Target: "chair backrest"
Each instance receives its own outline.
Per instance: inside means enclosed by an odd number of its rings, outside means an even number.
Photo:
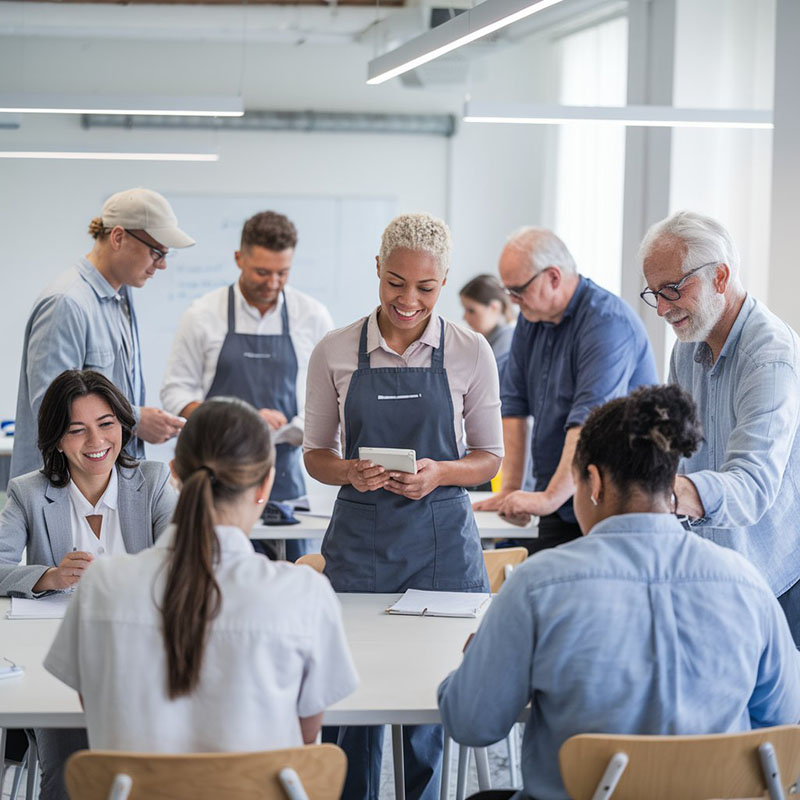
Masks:
[[[761,798],[768,788],[760,763],[758,747],[768,741],[773,746],[784,790],[796,781],[800,772],[800,726],[779,726],[740,733],[691,736],[632,736],[604,734],[584,734],[572,737],[562,744],[559,754],[560,771],[569,797],[575,800],[590,800],[594,797],[611,797],[615,800],[707,800],[711,798]],[[594,794],[611,760],[617,753],[625,753],[628,762],[613,793]]]
[[[298,558],[295,563],[309,566],[320,573],[323,572],[325,565],[325,557],[318,553],[309,553],[311,554],[306,554]]]
[[[128,800],[219,800],[222,796],[228,800],[287,800],[287,796],[278,779],[278,773],[288,766],[297,773],[310,800],[339,800],[343,788],[347,764],[343,751],[335,745],[323,744],[267,752],[192,754],[175,755],[128,753],[107,751],[80,751],[71,756],[66,764],[65,781],[71,800],[107,800],[116,775],[125,774],[133,780]]]
[[[523,547],[511,547],[484,551],[483,556],[489,579],[491,592],[495,593],[499,590],[506,578],[506,568],[515,566],[526,560],[529,552]]]

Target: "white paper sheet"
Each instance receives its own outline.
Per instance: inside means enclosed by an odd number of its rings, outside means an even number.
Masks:
[[[73,593],[59,593],[35,599],[11,597],[11,606],[7,615],[7,619],[62,619]]]
[[[481,615],[490,602],[491,595],[487,593],[445,592],[408,589],[400,599],[387,609],[387,613],[394,614],[454,617],[467,618],[476,618]]]

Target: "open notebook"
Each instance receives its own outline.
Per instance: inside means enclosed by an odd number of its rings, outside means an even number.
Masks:
[[[63,618],[68,604],[72,596],[72,592],[64,592],[33,599],[16,597],[12,597],[10,609],[7,614],[7,619],[56,619]]]
[[[490,593],[446,592],[408,589],[400,599],[386,609],[386,613],[407,615],[476,618],[481,615],[488,605],[491,598]]]

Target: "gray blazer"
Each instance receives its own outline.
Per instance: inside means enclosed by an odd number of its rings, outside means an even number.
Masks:
[[[57,565],[73,547],[68,487],[57,488],[38,470],[13,479],[8,484],[6,505],[0,514],[0,596],[33,597],[32,588],[47,569]],[[143,461],[135,468],[118,467],[118,507],[122,536],[128,553],[135,553],[150,547],[171,521],[178,496],[168,482],[169,472],[167,464]],[[23,550],[27,547],[27,565],[20,565]]]

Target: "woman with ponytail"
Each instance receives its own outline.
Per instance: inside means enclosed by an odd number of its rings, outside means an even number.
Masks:
[[[358,682],[343,633],[339,602],[326,579],[307,567],[270,561],[254,552],[248,536],[261,513],[272,484],[274,451],[268,426],[252,407],[240,400],[217,398],[203,403],[190,417],[178,440],[172,470],[181,487],[173,524],[150,551],[95,564],[80,584],[44,665],[48,670],[82,694],[91,748],[151,752],[201,752],[275,749],[309,743],[316,738],[324,709],[353,691]]]
[[[680,459],[690,456],[701,445],[702,436],[693,399],[678,386],[645,387],[592,411],[581,432],[574,459],[575,512],[584,537],[536,554],[516,569],[492,604],[460,667],[439,687],[439,702],[445,726],[456,741],[479,747],[503,738],[529,701],[532,709],[523,740],[523,789],[525,796],[551,800],[567,798],[558,767],[558,750],[566,739],[578,733],[661,734],[700,734],[733,732],[800,721],[800,659],[780,605],[757,570],[739,554],[686,530],[675,515],[672,491]],[[493,792],[495,800],[514,793]]]

